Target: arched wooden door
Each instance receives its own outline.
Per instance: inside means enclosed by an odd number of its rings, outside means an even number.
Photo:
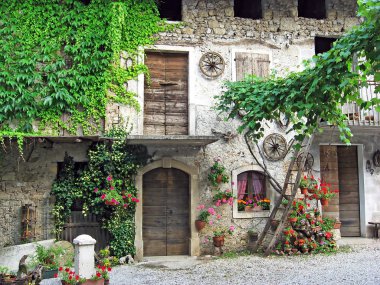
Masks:
[[[146,173],[143,177],[143,230],[144,256],[189,255],[189,238],[190,234],[189,219],[189,175],[179,169],[171,168],[157,168]]]

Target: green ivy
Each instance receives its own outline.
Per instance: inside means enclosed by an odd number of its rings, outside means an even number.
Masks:
[[[125,84],[128,80],[136,78],[138,74],[147,72],[147,68],[135,60],[139,54],[139,49],[153,44],[156,33],[169,29],[160,18],[155,1],[125,0],[121,1],[103,0],[92,0],[87,6],[78,0],[7,0],[0,3],[0,135],[27,135],[38,132],[58,135],[58,131],[63,129],[74,135],[80,127],[85,134],[97,133],[105,116],[106,103],[115,102],[129,105],[139,110],[139,105],[134,93],[126,91]],[[120,66],[120,56],[123,50],[134,60],[134,64],[128,68]],[[62,114],[67,114],[69,119],[62,121]]]
[[[112,129],[107,135],[111,140],[96,144],[90,149],[88,154],[89,160],[87,168],[79,175],[74,174],[74,162],[72,158],[67,156],[65,157],[64,166],[58,178],[53,185],[52,192],[56,198],[53,214],[55,221],[55,230],[56,236],[59,240],[64,225],[71,213],[71,208],[75,200],[81,200],[83,203],[83,214],[94,213],[102,217],[103,225],[111,234],[110,248],[113,254],[119,257],[128,254],[135,254],[134,242],[135,234],[135,224],[134,219],[136,203],[130,203],[126,209],[121,205],[116,206],[106,205],[100,198],[101,189],[108,189],[107,180],[107,176],[112,176],[116,192],[121,195],[125,192],[137,197],[137,190],[134,184],[134,178],[137,173],[138,168],[145,164],[149,158],[146,147],[139,145],[128,145],[126,139],[127,132],[122,127]]]
[[[361,0],[359,4],[359,16],[365,17],[365,21],[335,42],[331,50],[325,53],[315,56],[307,62],[306,67],[303,71],[291,73],[284,77],[273,76],[269,78],[247,77],[244,81],[226,83],[226,91],[221,96],[217,96],[218,102],[216,107],[219,111],[228,113],[228,118],[235,118],[241,110],[245,111],[239,131],[247,131],[256,140],[264,136],[265,122],[279,120],[283,114],[291,120],[291,131],[296,131],[295,139],[301,141],[319,129],[320,119],[338,127],[340,132],[342,141],[348,143],[352,133],[345,123],[347,116],[342,113],[341,106],[348,102],[355,102],[364,110],[374,107],[380,112],[380,100],[376,98],[366,101],[360,98],[359,92],[361,87],[366,87],[368,77],[373,77],[375,81],[380,82],[380,0]],[[359,60],[354,71],[354,58]],[[380,93],[379,85],[375,92]]]

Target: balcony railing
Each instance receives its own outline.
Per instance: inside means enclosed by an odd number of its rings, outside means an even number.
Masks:
[[[368,110],[363,110],[355,103],[347,103],[342,106],[342,111],[347,117],[347,125],[366,126],[380,126],[380,113],[376,111],[375,106],[371,106]],[[365,87],[360,90],[360,94],[361,98],[365,101],[369,101],[374,98],[379,99],[380,95],[379,93],[375,93],[375,89],[379,84],[379,82],[369,81],[368,83],[368,87]]]

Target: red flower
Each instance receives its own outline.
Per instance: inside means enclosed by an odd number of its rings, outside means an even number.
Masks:
[[[325,236],[328,240],[329,239],[332,237],[332,233],[330,232],[326,232]]]
[[[63,267],[59,267],[59,269],[57,270],[62,271],[63,269]]]
[[[79,276],[77,275],[76,274],[75,278],[78,282],[79,279]]]
[[[55,273],[54,276],[54,278],[57,278],[58,277],[58,273]]]
[[[106,267],[107,266],[102,266],[101,270],[102,268],[102,271],[105,271]]]
[[[67,278],[70,280],[72,280],[73,277],[71,275]]]
[[[111,268],[111,267],[108,267],[107,269],[110,273],[112,269]]]
[[[98,272],[97,271],[96,275],[99,279],[101,276],[102,275]]]
[[[105,194],[102,194],[101,197],[102,200],[104,200],[106,196]]]
[[[130,194],[126,195],[129,197],[127,198],[131,198],[132,195]]]
[[[70,268],[65,268],[65,271],[68,272],[70,271]]]

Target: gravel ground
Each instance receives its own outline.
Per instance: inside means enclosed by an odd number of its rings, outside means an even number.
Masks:
[[[178,266],[163,265],[159,263],[143,263],[116,267],[111,274],[111,285],[146,284],[158,285],[191,284],[213,285],[218,284],[319,284],[325,285],[330,284],[380,284],[380,241],[375,244],[363,246],[352,246],[350,250],[346,248],[337,254],[323,255],[281,256],[262,257],[253,255],[234,258],[221,258],[209,260],[198,261],[189,266]]]

